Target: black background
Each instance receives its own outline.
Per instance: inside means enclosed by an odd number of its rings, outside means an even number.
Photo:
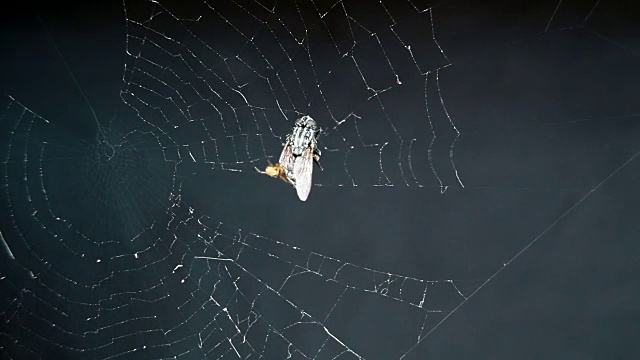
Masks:
[[[178,314],[175,303],[145,304],[118,311],[103,311],[101,323],[84,322],[89,311],[67,299],[92,299],[104,310],[113,296],[155,281],[136,273],[123,280],[85,287],[73,283],[94,283],[129,266],[118,259],[134,254],[133,237],[155,222],[162,225],[153,230],[171,261],[152,270],[162,284],[161,293],[209,293],[216,277],[205,277],[209,284],[184,290],[172,266],[180,262],[196,273],[195,248],[173,248],[174,234],[186,245],[198,243],[197,231],[172,226],[171,217],[188,229],[189,208],[216,223],[223,222],[232,233],[256,234],[358,266],[425,280],[453,280],[463,295],[450,302],[427,304],[426,308],[443,310],[429,317],[426,339],[416,340],[425,312],[380,296],[357,291],[341,300],[326,327],[359,355],[369,359],[397,358],[409,350],[406,359],[626,359],[640,356],[639,300],[638,189],[640,50],[638,12],[628,3],[602,0],[582,2],[435,2],[416,5],[432,9],[434,33],[447,58],[434,45],[428,11],[416,20],[414,11],[397,7],[394,27],[411,46],[429,75],[417,75],[406,68],[411,58],[388,39],[389,17],[374,10],[376,2],[344,2],[348,12],[364,26],[379,32],[387,57],[358,55],[358,47],[366,49],[372,38],[361,37],[354,50],[374,88],[392,87],[386,94],[384,112],[399,133],[381,119],[367,123],[367,112],[381,109],[376,98],[366,101],[366,87],[341,69],[341,61],[322,52],[310,54],[318,73],[336,66],[323,84],[333,113],[359,112],[361,133],[366,144],[391,142],[382,158],[389,186],[379,186],[378,148],[363,148],[348,121],[337,130],[317,97],[311,106],[292,106],[309,113],[329,132],[322,138],[324,171],[315,173],[316,185],[306,203],[299,202],[290,186],[257,174],[248,166],[232,172],[200,163],[168,164],[148,138],[138,139],[144,146],[120,147],[111,162],[85,155],[110,152],[109,145],[134,130],[148,130],[149,112],[138,117],[122,100],[124,63],[132,64],[124,46],[128,27],[121,2],[21,4],[20,9],[2,10],[0,70],[4,115],[0,119],[2,183],[0,231],[16,259],[3,252],[0,258],[0,358],[169,358],[194,347],[186,339],[144,354],[129,349],[162,344],[164,340],[143,334],[146,328],[167,330],[185,319],[181,315],[143,324],[125,321],[149,314]],[[290,286],[298,293],[313,294],[313,309],[336,304],[332,285],[309,278]],[[244,42],[216,31],[221,16],[203,19],[199,35],[231,53]],[[424,154],[432,136],[424,115],[425,79],[427,97],[439,142],[433,147],[434,167],[447,189],[442,193]],[[269,279],[288,275],[290,268],[279,269],[270,257],[249,260],[251,272]],[[413,166],[420,188],[410,179],[407,165],[397,167],[398,150],[406,151],[410,139],[416,139]],[[204,136],[185,125],[169,135],[178,143],[197,144]],[[264,316],[290,323],[291,309],[271,307],[278,300],[265,300]],[[324,23],[339,44],[350,35],[347,28],[328,17]],[[201,2],[170,7],[186,18],[206,13]],[[453,133],[446,113],[460,132],[452,157],[462,183],[457,181],[448,155]],[[303,331],[288,338],[304,349],[321,335]],[[292,4],[280,2],[274,14],[296,17]],[[344,143],[339,142],[339,132],[356,146],[345,165]],[[271,101],[277,95],[264,86],[252,101]],[[397,62],[402,85],[396,85],[385,61]],[[24,107],[49,121],[48,125],[35,119],[30,130]],[[289,124],[279,117],[274,133],[284,137]],[[32,215],[32,208],[68,219],[63,226],[49,215]],[[309,34],[324,34],[325,28],[309,19]],[[278,138],[266,144],[269,156],[278,156]],[[198,334],[202,326],[188,322],[184,334]],[[151,27],[170,32],[161,15]],[[45,148],[45,162],[23,161],[23,153],[36,160]],[[203,352],[193,350],[178,358],[203,358]],[[302,12],[318,13],[310,3],[299,2]],[[45,179],[48,199],[41,196],[39,179]],[[254,152],[257,167],[267,163],[262,154]],[[241,126],[253,127],[254,120],[240,116]],[[100,133],[87,102],[104,128]],[[286,349],[266,358],[287,358]],[[239,15],[230,22],[254,21]],[[331,2],[317,2],[324,11]],[[279,56],[265,51],[267,60]],[[187,47],[199,44],[181,39]],[[186,271],[182,278],[198,277]]]

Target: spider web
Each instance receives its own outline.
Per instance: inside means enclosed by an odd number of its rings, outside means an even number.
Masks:
[[[121,95],[124,102],[140,113],[154,112],[152,118],[140,115],[143,121],[157,131],[169,159],[182,163],[208,164],[213,170],[232,171],[251,171],[277,156],[272,154],[289,130],[294,119],[308,113],[324,120],[325,131],[321,139],[321,147],[327,154],[327,173],[317,179],[316,186],[432,186],[436,183],[444,192],[452,181],[464,186],[454,162],[455,141],[461,135],[446,108],[440,89],[439,73],[449,62],[434,33],[432,12],[407,1],[411,11],[405,26],[398,26],[385,4],[379,3],[379,9],[385,17],[383,32],[365,26],[346,9],[355,5],[338,2],[323,10],[314,2],[303,8],[300,4],[266,6],[258,2],[247,4],[235,2],[231,7],[203,3],[198,8],[181,11],[153,3],[152,18],[146,13],[149,9],[132,9],[127,12],[127,52],[132,58],[125,69],[124,80],[127,86]],[[386,107],[408,94],[418,94],[417,111],[427,121],[399,123]],[[426,23],[428,42],[412,49],[410,40],[401,36],[413,26]],[[428,163],[429,174],[416,174],[413,162]],[[412,80],[413,84],[386,96],[386,92],[403,84],[403,79]],[[341,102],[343,84],[349,84],[349,103]],[[358,161],[360,174],[348,169],[351,161]],[[175,132],[188,133],[189,139],[176,138]],[[454,172],[454,181],[438,172]],[[163,99],[162,106],[155,105],[156,99]],[[367,127],[360,125],[364,117]],[[420,138],[410,137],[418,132]],[[329,21],[336,30],[329,29]],[[416,158],[420,154],[429,159]]]
[[[226,174],[276,188],[275,180],[259,175],[254,168],[261,168],[278,157],[282,142],[297,117],[310,114],[324,128],[320,140],[323,170],[315,172],[311,201],[336,187],[408,189],[413,194],[448,195],[453,189],[479,189],[483,186],[468,186],[463,164],[472,161],[456,147],[465,131],[449,104],[445,83],[457,63],[439,39],[437,8],[414,1],[382,1],[370,4],[366,17],[355,2],[241,2],[176,4],[154,1],[124,1],[126,56],[120,97],[126,108],[106,122],[94,115],[97,131],[94,139],[69,142],[74,135],[10,95],[2,111],[3,178],[5,218],[0,239],[9,262],[0,275],[2,290],[0,312],[5,323],[1,351],[12,358],[45,357],[55,354],[92,358],[311,358],[316,359],[403,358],[475,292],[511,261],[504,253],[491,271],[475,270],[459,281],[452,275],[423,278],[379,270],[295,245],[304,234],[290,237],[289,225],[269,237],[224,215],[209,212],[189,190],[194,178]],[[393,321],[376,331],[391,346],[375,347],[350,327],[349,316],[362,307],[369,325],[376,327],[375,318]],[[557,190],[577,205],[600,184],[590,176],[582,185]],[[274,190],[281,207],[297,201],[291,187],[281,186]],[[543,29],[574,30],[551,24],[566,22],[558,13],[560,1]],[[561,218],[574,207],[564,205],[545,220]],[[223,197],[223,189],[211,189],[227,207],[236,200]],[[527,242],[504,248],[507,255],[523,249]],[[633,111],[622,111],[615,119],[635,118]],[[584,22],[593,12],[599,1],[586,8]],[[501,46],[517,39],[516,35],[501,40]]]

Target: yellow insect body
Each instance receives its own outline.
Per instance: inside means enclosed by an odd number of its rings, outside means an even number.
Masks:
[[[262,171],[256,168],[256,170],[260,173],[265,174],[269,176],[274,178],[278,178],[278,177],[285,181],[285,182],[290,183],[289,179],[287,178],[286,171],[284,167],[278,163],[274,164],[271,164],[266,167],[264,171]]]

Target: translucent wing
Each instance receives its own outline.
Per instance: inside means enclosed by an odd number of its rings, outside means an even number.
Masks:
[[[306,201],[310,192],[312,184],[313,160],[313,150],[309,147],[299,156],[295,160],[293,168],[293,174],[294,182],[298,197],[302,201]]]
[[[286,175],[289,177],[293,170],[295,158],[292,151],[292,145],[288,140],[282,151],[278,162],[286,171]]]

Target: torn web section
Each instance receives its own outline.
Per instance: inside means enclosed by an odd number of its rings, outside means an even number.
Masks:
[[[202,216],[197,222],[205,228],[198,236],[209,245],[204,255],[196,257],[195,261],[200,260],[207,261],[208,266],[233,274],[233,290],[241,293],[252,305],[252,311],[279,334],[288,340],[302,353],[310,357],[317,353],[319,358],[333,358],[329,354],[336,348],[366,357],[392,350],[372,348],[370,338],[360,338],[360,332],[344,323],[345,319],[357,316],[359,324],[369,324],[368,328],[379,329],[375,336],[385,339],[395,334],[404,334],[394,339],[396,349],[407,349],[451,309],[465,298],[454,281],[446,280],[427,281],[373,270],[311,252],[255,234],[248,234]],[[389,352],[388,356],[397,358],[401,353]],[[385,309],[385,315],[379,318],[379,309]]]
[[[318,326],[304,312],[286,299],[255,273],[246,269],[234,259],[242,249],[235,246],[234,238],[221,233],[221,225],[209,222],[206,217],[194,218],[192,210],[182,206],[176,206],[171,209],[175,217],[169,225],[172,232],[182,244],[176,245],[176,249],[188,249],[189,253],[202,254],[186,258],[177,269],[183,289],[178,306],[185,320],[171,328],[168,333],[174,341],[182,343],[183,350],[203,354],[208,357],[237,356],[244,358],[249,355],[268,358],[308,358],[313,356],[309,351],[317,352],[322,343],[315,346],[315,351],[296,339],[296,334],[310,336],[311,330],[301,328],[308,324],[311,329]],[[346,349],[326,344],[320,358],[332,358]],[[326,333],[319,339],[326,343]],[[340,351],[326,353],[331,350]]]

